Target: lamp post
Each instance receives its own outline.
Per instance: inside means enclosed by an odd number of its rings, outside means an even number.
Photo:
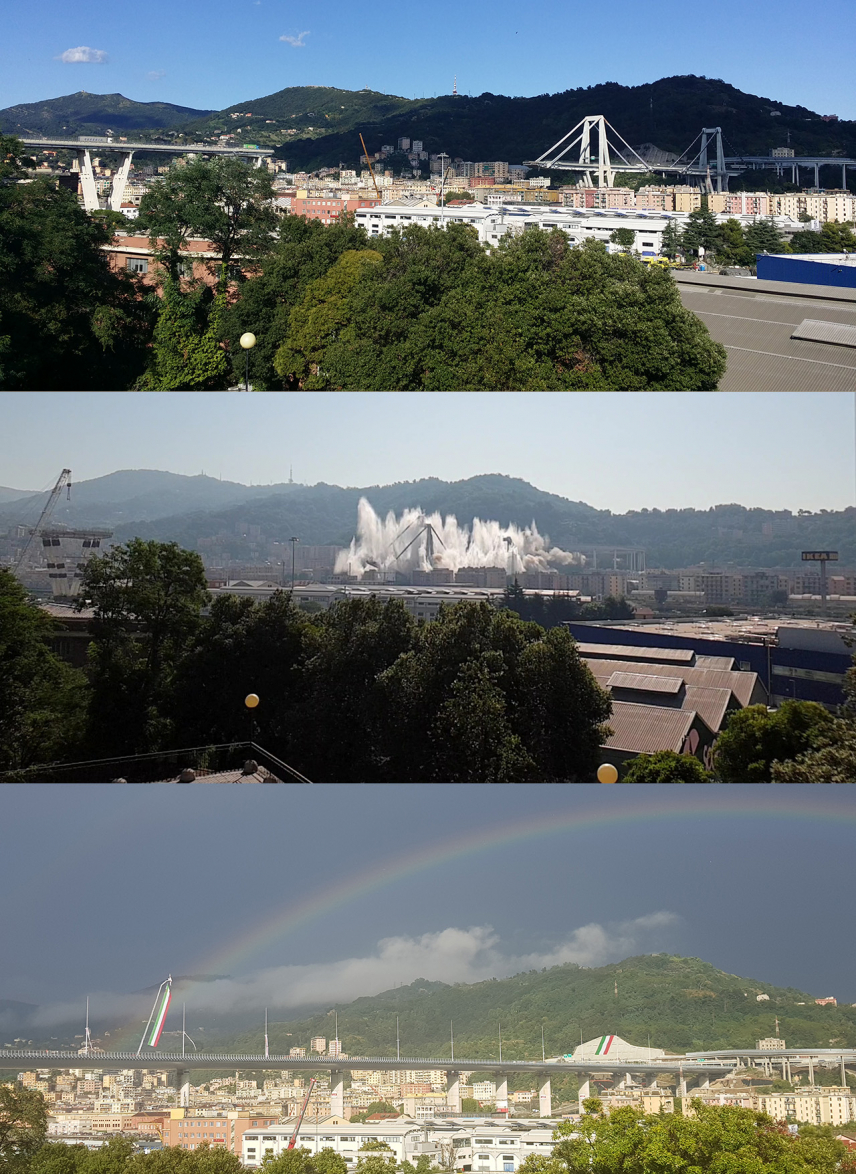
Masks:
[[[245,350],[245,391],[249,392],[248,372],[249,352],[256,344],[256,336],[250,332],[243,333],[239,339],[241,347]]]
[[[299,542],[299,538],[292,536],[290,540],[292,547],[292,557],[291,580],[291,592],[293,597],[295,581],[295,556],[296,544]]]

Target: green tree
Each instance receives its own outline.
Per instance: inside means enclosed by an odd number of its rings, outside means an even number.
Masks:
[[[0,1167],[5,1171],[26,1171],[29,1161],[43,1144],[47,1128],[47,1111],[44,1099],[40,1092],[23,1088],[20,1084],[0,1084]]]
[[[72,193],[44,178],[25,183],[10,182],[12,175],[0,184],[0,384],[7,389],[63,390],[128,388],[143,368],[153,320],[152,306],[133,277],[112,272],[104,247],[112,240],[112,230],[86,214]],[[6,153],[3,168],[15,170],[15,155]],[[5,139],[1,154],[16,140]]]
[[[706,197],[702,197],[701,207],[692,211],[687,218],[682,235],[682,249],[697,252],[699,248],[703,247],[706,253],[716,254],[722,246],[723,240],[722,229],[714,213],[709,210],[708,202]]]
[[[746,236],[740,222],[734,218],[729,218],[721,226],[722,239],[717,256],[719,261],[723,263],[738,266],[749,266],[755,263],[755,254],[751,248],[747,246]]]
[[[220,343],[221,321],[226,298],[224,293],[218,293],[211,301],[209,291],[203,285],[190,292],[183,292],[178,282],[168,276],[163,286],[163,293],[153,337],[150,364],[138,384],[140,390],[202,390],[226,387],[229,365],[226,354]]]
[[[368,248],[369,242],[364,229],[354,227],[353,217],[344,217],[330,226],[298,216],[284,216],[272,252],[259,260],[259,271],[239,287],[238,295],[225,310],[222,329],[223,337],[228,342],[233,382],[242,381],[244,374],[244,356],[238,341],[242,333],[249,331],[257,336],[257,344],[249,353],[249,374],[255,388],[281,388],[285,383],[274,367],[274,357],[288,331],[291,308],[299,301],[310,284],[324,276],[344,252]]]
[[[305,686],[304,676],[309,628],[307,618],[294,603],[290,593],[282,591],[262,603],[234,595],[216,596],[177,667],[170,706],[177,740],[185,745],[216,744],[246,739],[252,724],[257,741],[288,759],[298,749],[298,724],[293,719],[294,711],[303,701]],[[248,693],[256,693],[262,701],[251,716],[243,703]]]
[[[815,702],[787,701],[777,710],[769,712],[765,706],[755,705],[733,712],[715,745],[714,770],[724,783],[770,783],[773,762],[786,762],[817,746],[820,740],[830,729],[834,720],[831,714]]]
[[[334,340],[348,316],[348,296],[370,266],[382,264],[382,256],[374,250],[349,251],[343,253],[325,276],[314,282],[307,290],[302,300],[291,312],[288,339],[277,351],[274,362],[275,369],[288,385],[297,386],[309,390],[327,387],[327,376],[321,369],[325,348]]]
[[[208,600],[203,564],[199,555],[169,543],[135,539],[87,562],[78,605],[94,607],[93,643],[90,649],[90,675],[93,687],[88,736],[94,750],[104,757],[112,753],[131,753],[158,749],[173,725],[168,703],[177,663],[199,628],[201,609]]]
[[[629,251],[633,246],[635,242],[635,234],[632,229],[625,227],[620,227],[612,232],[610,236],[610,242],[618,245],[625,251]]]
[[[324,333],[328,322],[311,298],[292,315],[302,334],[285,339],[290,367],[314,368],[313,386],[370,390],[517,389],[699,389],[715,387],[725,367],[724,349],[712,341],[701,321],[682,307],[674,281],[661,268],[645,266],[625,254],[608,255],[604,246],[593,241],[574,249],[562,232],[528,231],[518,237],[506,237],[487,255],[470,226],[450,224],[444,229],[413,227],[374,243],[384,263],[365,267],[342,299],[339,285],[328,295],[335,300],[335,333]]]
[[[784,239],[777,226],[773,217],[755,221],[745,230],[745,239],[746,247],[752,252],[753,256],[760,253],[780,253],[790,251],[786,245]]]
[[[49,647],[49,638],[55,627],[54,621],[35,603],[10,571],[0,569],[0,771],[18,770],[34,764],[54,761],[71,755],[81,739],[85,719],[87,688],[85,677],[53,654]]]
[[[834,1139],[793,1136],[764,1114],[737,1107],[708,1105],[694,1098],[691,1103],[691,1116],[679,1113],[648,1115],[630,1107],[613,1110],[607,1115],[589,1108],[577,1122],[562,1121],[555,1131],[554,1161],[559,1161],[567,1174],[635,1174],[640,1171],[669,1171],[675,1174],[727,1174],[750,1171],[754,1174],[833,1174],[847,1155],[843,1145]]]
[[[625,783],[651,784],[708,783],[712,782],[712,777],[695,757],[677,754],[673,751],[662,751],[652,754],[641,754],[632,761],[621,781]]]
[[[149,235],[171,278],[177,281],[179,261],[189,238],[196,237],[209,241],[219,258],[211,264],[223,289],[230,278],[232,261],[240,255],[241,266],[252,267],[272,252],[277,219],[273,206],[272,180],[268,172],[232,157],[208,159],[197,157],[193,162],[173,167],[141,200],[138,223]]]
[[[599,746],[605,735],[604,723],[611,710],[608,695],[599,689],[565,628],[544,631],[488,604],[465,603],[441,610],[437,620],[417,629],[412,650],[401,656],[380,678],[390,719],[382,732],[381,751],[389,777],[423,782],[458,781],[457,769],[449,754],[446,738],[452,735],[461,751],[488,759],[491,772],[521,770],[523,778],[545,782],[589,781],[596,771]],[[476,738],[476,748],[469,753],[462,745],[466,731],[475,734],[479,711],[502,751],[499,761],[492,759],[484,741]],[[466,688],[478,685],[457,726],[451,722],[452,698],[462,704]],[[474,770],[473,759],[467,759],[467,770]]]
[[[793,234],[789,247],[793,253],[815,254],[824,253],[838,253],[856,250],[856,238],[851,225],[834,222],[825,222],[819,232],[803,231]]]
[[[677,221],[670,219],[667,223],[662,235],[661,252],[662,254],[672,260],[676,259],[681,251],[682,245],[682,233]]]

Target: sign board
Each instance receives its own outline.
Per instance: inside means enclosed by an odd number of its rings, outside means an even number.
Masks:
[[[832,561],[838,561],[839,556],[837,551],[803,551],[801,554],[802,561],[817,561],[821,562]]]

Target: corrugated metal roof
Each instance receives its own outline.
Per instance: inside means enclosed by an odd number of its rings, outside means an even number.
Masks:
[[[791,334],[791,338],[809,340],[841,346],[850,347],[856,347],[856,326],[842,323],[815,319],[804,319]]]
[[[827,302],[799,295],[799,287],[786,282],[788,296],[775,296],[757,289],[758,284],[767,287],[780,283],[764,282],[736,289],[720,285],[678,284],[683,305],[701,318],[715,340],[728,349],[728,366],[718,388],[722,391],[846,391],[856,389],[856,356],[846,347],[831,352],[827,342],[791,336],[810,313],[822,312],[827,323],[856,328],[856,302],[832,297]]]
[[[652,664],[645,665],[645,673],[667,676],[681,676],[688,687],[692,685],[710,688],[724,688],[731,690],[742,707],[752,703],[752,696],[759,685],[758,675],[752,672],[715,670],[687,667]],[[604,665],[610,664],[613,672],[621,671],[631,673],[638,673],[639,665],[634,662],[622,662],[618,661],[606,662],[583,657],[596,678],[601,679],[605,676]]]
[[[655,663],[672,663],[684,665],[693,665],[696,653],[690,649],[669,649],[661,647],[638,647],[634,645],[595,643],[581,643],[577,644],[581,655],[598,659],[627,660],[636,660]]]
[[[702,718],[715,734],[720,732],[732,698],[731,690],[723,688],[711,688],[695,686],[688,686],[683,700],[682,708],[695,710]]]
[[[679,677],[670,677],[655,675],[646,675],[619,671],[613,672],[607,681],[607,686],[612,690],[617,688],[660,693],[668,695],[678,695],[684,688],[684,680]]]
[[[697,655],[695,660],[694,667],[729,671],[733,669],[735,664],[735,658],[728,656],[719,656]]]
[[[613,732],[605,744],[605,748],[632,753],[654,753],[665,750],[680,752],[685,738],[697,716],[695,711],[626,702],[614,701],[609,725]]]

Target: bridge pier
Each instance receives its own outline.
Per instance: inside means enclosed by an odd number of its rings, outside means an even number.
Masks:
[[[113,178],[109,206],[112,210],[120,212],[127,180],[134,151],[123,151],[121,155],[121,161],[120,166]]]
[[[331,1114],[344,1118],[344,1072],[333,1070],[330,1074],[331,1102]]]
[[[461,1114],[460,1072],[457,1070],[446,1070],[446,1081],[447,1089],[446,1098],[448,1107],[454,1114]]]
[[[846,1074],[845,1061],[842,1055],[840,1062],[840,1069],[841,1085],[846,1088],[847,1087]]]
[[[552,1116],[551,1082],[549,1076],[544,1076],[540,1078],[539,1091],[539,1117],[543,1118]]]
[[[94,175],[92,168],[90,149],[76,150],[85,211],[91,212],[99,209],[99,205]]]
[[[808,1056],[808,1064],[809,1082],[811,1087],[814,1087],[815,1083],[815,1079],[814,1062],[812,1058]]]
[[[497,1111],[503,1111],[508,1112],[508,1083],[507,1076],[496,1075],[496,1083],[495,1106]]]
[[[189,1107],[190,1103],[190,1099],[191,1083],[187,1071],[182,1069],[176,1069],[175,1074],[175,1083],[178,1105],[182,1107]]]
[[[580,1076],[585,1075],[585,1079],[580,1081],[578,1088],[578,1097],[580,1112],[582,1112],[582,1105],[583,1101],[591,1096],[591,1077],[589,1073],[583,1074],[581,1072]]]

